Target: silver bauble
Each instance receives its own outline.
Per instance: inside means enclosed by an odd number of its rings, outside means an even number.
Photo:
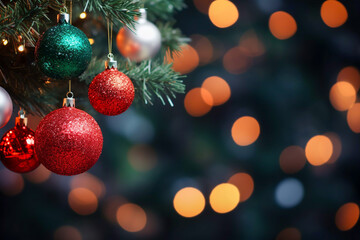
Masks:
[[[133,61],[139,62],[153,58],[157,54],[160,49],[161,45],[161,34],[159,30],[153,23],[149,22],[146,18],[146,13],[145,9],[139,9],[141,15],[135,24],[135,29],[133,31],[126,27],[122,28],[119,32],[116,40],[118,49],[123,56],[128,58]]]
[[[4,127],[7,124],[11,117],[13,110],[13,104],[11,98],[7,92],[4,88],[0,87],[0,128]]]

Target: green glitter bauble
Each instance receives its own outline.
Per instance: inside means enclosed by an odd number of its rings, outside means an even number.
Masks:
[[[43,34],[37,42],[35,50],[35,57],[40,70],[48,77],[56,79],[67,79],[80,76],[84,72],[90,62],[92,53],[92,49],[87,37],[81,30],[69,24],[65,21],[60,21],[57,26],[52,27],[45,32]]]

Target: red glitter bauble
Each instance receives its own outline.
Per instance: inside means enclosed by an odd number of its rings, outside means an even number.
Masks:
[[[35,148],[37,156],[40,161],[46,168],[55,173],[62,175],[74,175],[82,173],[90,169],[97,161],[101,153],[103,144],[103,138],[101,130],[95,119],[85,112],[74,107],[63,107],[48,114],[39,124],[35,133]]]
[[[128,109],[132,103],[134,99],[134,87],[132,81],[123,73],[119,71],[115,68],[110,68],[97,75],[93,80],[89,87],[88,91],[88,95],[91,105],[100,113],[111,116],[117,115],[122,113]]]
[[[34,143],[34,131],[25,126],[16,125],[16,126],[5,133],[1,140],[0,145],[0,154],[1,160],[5,167],[14,172],[21,173],[25,173],[33,170],[37,168],[40,163],[38,159],[35,154]]]

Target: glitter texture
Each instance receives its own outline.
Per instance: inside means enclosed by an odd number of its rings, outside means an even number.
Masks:
[[[52,112],[46,116],[40,123],[35,133],[35,148],[37,156],[40,161],[46,168],[55,173],[62,175],[74,175],[82,173],[90,169],[97,161],[101,153],[103,144],[103,139],[101,130],[97,123],[90,115],[83,111],[72,107],[63,107]]]
[[[92,49],[87,37],[81,30],[63,21],[61,21],[55,26],[49,29],[41,36],[36,45],[35,52],[35,57],[39,68],[48,77],[56,79],[61,79],[77,77],[85,71],[91,59]]]
[[[91,105],[100,113],[111,116],[117,115],[122,113],[128,109],[132,103],[134,99],[134,87],[132,81],[123,73],[114,68],[110,68],[112,69],[107,69],[95,77],[89,87],[88,91],[88,95]]]
[[[40,163],[35,154],[34,143],[34,131],[25,126],[16,125],[16,126],[5,133],[0,142],[0,154],[1,160],[5,167],[14,172],[21,173],[25,173],[33,170],[37,168]]]

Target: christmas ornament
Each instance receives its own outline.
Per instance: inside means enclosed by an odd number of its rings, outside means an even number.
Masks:
[[[55,173],[62,175],[74,175],[82,173],[90,169],[97,161],[101,153],[103,144],[103,139],[101,129],[95,120],[87,113],[81,110],[75,108],[75,101],[70,91],[67,98],[64,99],[63,108],[58,109],[50,113],[40,122],[35,134],[35,148],[37,156],[40,161],[46,168]]]
[[[83,73],[87,67],[91,59],[92,51],[89,41],[85,34],[79,29],[69,24],[69,14],[65,13],[58,14],[58,25],[50,28],[41,36],[36,45],[35,52],[36,61],[41,71],[47,76],[51,78],[58,79],[70,78],[77,77]]]
[[[139,9],[141,15],[138,20],[135,24],[135,30],[131,30],[126,27],[122,28],[119,32],[116,40],[118,49],[123,56],[128,58],[133,61],[140,62],[144,60],[150,59],[154,57],[158,52],[161,46],[161,35],[159,29],[151,22],[147,21],[146,16],[146,9]]]
[[[37,168],[40,163],[35,154],[34,143],[34,131],[27,127],[27,119],[25,116],[25,112],[21,110],[19,113],[19,117],[16,118],[15,123],[15,127],[6,132],[2,138],[0,142],[0,154],[1,160],[5,167],[14,172],[21,173],[25,173],[33,170]]]
[[[111,116],[117,115],[122,113],[128,109],[132,103],[134,99],[134,86],[131,80],[123,73],[117,70],[117,62],[113,60],[113,58],[109,56],[109,61],[105,63],[106,69],[95,77],[91,83],[88,90],[88,94],[89,100],[92,106],[100,113]]]
[[[7,92],[4,88],[0,87],[0,128],[4,127],[7,124],[11,117],[13,109],[13,106],[11,98]]]

